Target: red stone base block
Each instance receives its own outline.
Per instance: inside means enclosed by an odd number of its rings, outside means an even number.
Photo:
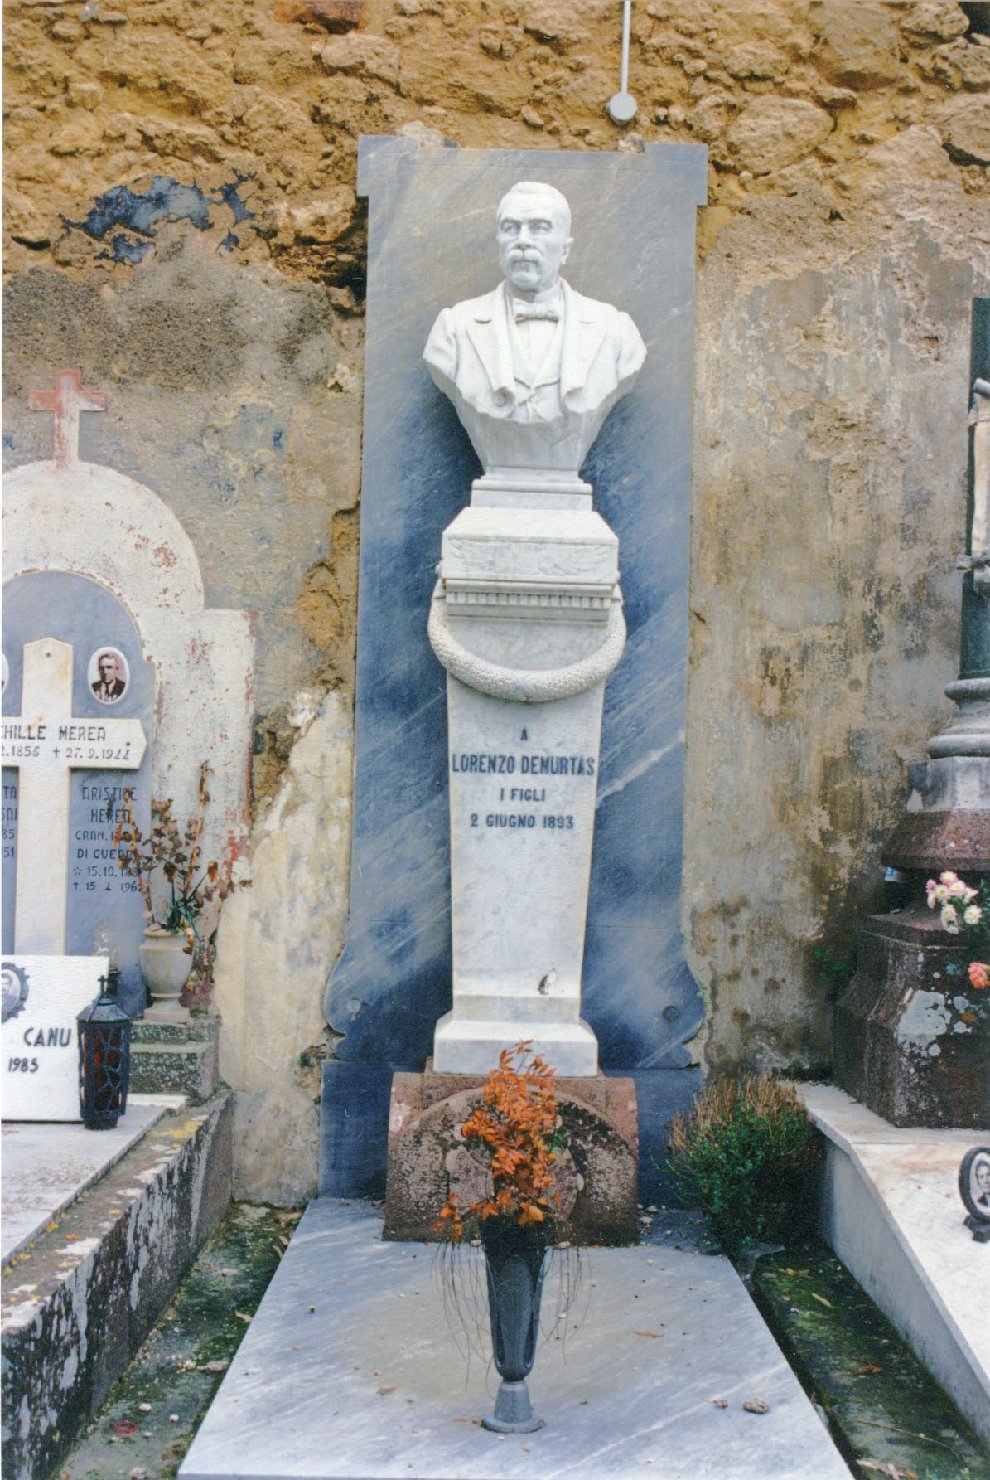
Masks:
[[[986,1127],[990,1122],[990,991],[973,989],[965,971],[970,952],[940,927],[938,915],[921,905],[893,914],[869,917],[860,928],[857,971],[835,1011],[834,1083],[895,1126]]]
[[[395,1073],[391,1092],[384,1238],[435,1241],[434,1222],[452,1191],[462,1207],[484,1194],[488,1184],[485,1162],[469,1153],[458,1131],[481,1098],[485,1077],[434,1073],[429,1065],[423,1074]],[[569,1236],[579,1244],[625,1245],[638,1242],[638,1128],[634,1080],[598,1076],[555,1080],[558,1108],[567,1140],[566,1149],[558,1154],[558,1193]]]

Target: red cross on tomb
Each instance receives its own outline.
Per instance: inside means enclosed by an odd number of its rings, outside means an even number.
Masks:
[[[32,410],[55,412],[54,461],[57,468],[70,468],[79,462],[80,415],[84,411],[104,411],[107,407],[107,397],[104,391],[83,386],[81,372],[77,369],[56,371],[55,388],[51,390],[32,389],[29,393],[29,405]]]

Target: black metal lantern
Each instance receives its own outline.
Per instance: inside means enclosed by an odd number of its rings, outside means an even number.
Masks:
[[[131,1020],[115,1001],[119,980],[119,971],[112,967],[107,976],[99,977],[100,993],[96,1000],[77,1016],[80,1057],[80,1097],[82,1118],[87,1128],[97,1130],[114,1128],[126,1108],[129,1073]]]

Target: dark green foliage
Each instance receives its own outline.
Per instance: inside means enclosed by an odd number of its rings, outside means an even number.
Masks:
[[[814,1207],[811,1173],[823,1155],[820,1138],[793,1086],[763,1075],[718,1079],[697,1097],[691,1114],[672,1120],[669,1139],[670,1166],[678,1189],[688,1199],[696,1202],[707,1216],[729,1257],[737,1258],[748,1242],[790,1242],[807,1234],[813,1221]]]
[[[834,955],[825,944],[818,944],[811,950],[811,958],[817,982],[828,992],[829,1000],[835,1002],[842,996],[851,981],[855,968],[851,961]]]

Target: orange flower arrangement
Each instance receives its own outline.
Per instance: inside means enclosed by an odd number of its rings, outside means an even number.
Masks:
[[[554,1216],[559,1198],[553,1183],[552,1168],[562,1137],[558,1129],[553,1069],[539,1056],[532,1053],[530,1039],[501,1052],[498,1067],[490,1072],[480,1103],[460,1129],[469,1148],[479,1147],[487,1154],[492,1180],[491,1194],[460,1208],[452,1193],[437,1220],[436,1229],[459,1243],[466,1223],[505,1218],[521,1227],[542,1224]]]

